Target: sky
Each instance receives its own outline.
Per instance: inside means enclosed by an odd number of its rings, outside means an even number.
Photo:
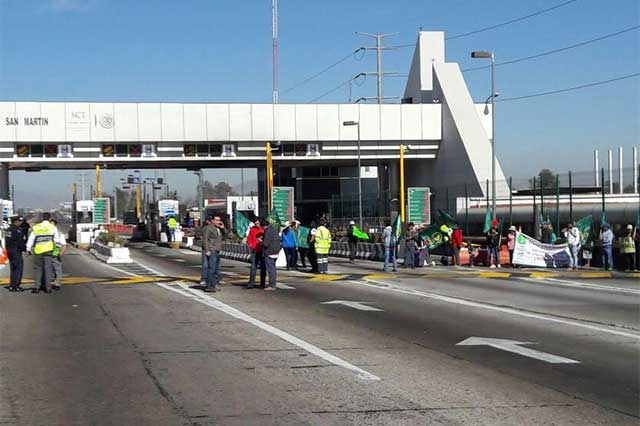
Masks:
[[[269,102],[271,97],[271,4],[270,0],[220,1],[203,0],[177,1],[69,0],[0,0],[0,100],[186,102]],[[371,41],[354,33],[399,33],[385,40],[390,45],[414,44],[420,29],[445,31],[447,38],[521,17],[562,3],[566,0],[393,0],[339,0],[307,1],[279,0],[281,102],[307,102],[332,89],[359,72],[375,70],[375,54],[350,58],[312,81],[289,92],[285,90],[349,54],[357,47],[371,45]],[[627,166],[631,166],[631,147],[640,145],[640,78],[631,78],[614,83],[556,95],[499,103],[496,108],[496,147],[506,175],[516,178],[531,176],[544,167],[557,171],[592,169],[593,150],[625,148]],[[483,64],[468,57],[471,50],[491,50],[501,62],[560,48],[629,28],[640,23],[639,0],[578,0],[546,13],[492,30],[446,41],[446,57],[465,69]],[[618,36],[555,54],[496,68],[496,80],[501,99],[561,89],[640,72],[640,30],[634,30]],[[48,201],[67,193],[78,172],[11,173],[17,192],[40,194],[42,185],[49,185]],[[413,47],[384,51],[383,69],[406,75],[410,66]],[[473,97],[482,102],[490,93],[490,72],[486,69],[464,73]],[[384,95],[401,97],[406,79],[397,76],[384,80]],[[196,189],[194,177],[188,172],[170,171],[167,176],[178,186]],[[239,186],[239,171],[207,171],[207,180],[229,180]],[[353,86],[353,98],[375,95],[375,80],[369,77],[361,86]],[[347,87],[322,98],[319,102],[347,102]],[[120,176],[107,176],[115,185]]]

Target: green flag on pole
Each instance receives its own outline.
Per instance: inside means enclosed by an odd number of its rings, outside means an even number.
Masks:
[[[309,246],[307,242],[309,233],[310,233],[310,228],[302,226],[299,226],[296,235],[296,239],[297,247],[309,249]]]
[[[492,218],[491,208],[487,208],[485,215],[485,219],[484,224],[483,233],[488,233],[491,228]]]
[[[456,219],[451,216],[448,212],[441,210],[438,211],[438,216],[436,219],[436,223],[441,226],[443,224],[452,229],[458,229],[459,225]]]
[[[584,247],[590,247],[592,244],[594,236],[593,229],[593,215],[589,215],[575,222],[575,227],[579,230],[581,238],[581,245]]]
[[[241,239],[245,237],[247,230],[250,225],[250,221],[246,217],[245,215],[238,210],[236,210],[235,215],[235,232]]]
[[[402,223],[400,215],[398,214],[396,217],[395,222],[394,220],[393,228],[396,238],[399,239],[402,234]]]

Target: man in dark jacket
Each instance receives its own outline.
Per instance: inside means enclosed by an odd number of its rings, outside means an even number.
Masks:
[[[20,286],[22,281],[23,273],[23,253],[26,249],[26,241],[23,235],[21,227],[21,218],[17,216],[11,217],[11,224],[6,233],[5,242],[5,246],[7,250],[10,266],[10,282],[9,291],[13,292],[22,291]]]
[[[487,234],[486,238],[488,249],[488,258],[491,268],[501,268],[499,254],[501,243],[501,236],[497,230],[497,229],[494,225]]]
[[[227,233],[220,216],[216,215],[211,223],[204,228],[202,238],[202,248],[207,264],[207,273],[205,292],[216,292],[220,277],[220,252],[223,247],[223,241]]]
[[[357,246],[359,239],[354,233],[355,229],[355,221],[350,221],[349,226],[348,236],[349,254],[349,259],[352,264],[355,259],[357,252]]]
[[[276,290],[277,278],[276,262],[281,248],[280,231],[280,227],[278,223],[274,221],[270,221],[270,225],[266,229],[264,235],[262,244],[266,267],[269,278],[269,286],[265,287],[265,291],[272,291]]]

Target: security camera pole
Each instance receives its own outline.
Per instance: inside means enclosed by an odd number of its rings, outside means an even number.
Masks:
[[[495,129],[495,99],[497,96],[495,89],[495,53],[484,51],[475,51],[470,53],[472,58],[487,59],[491,59],[491,109],[492,131],[491,145],[492,147],[492,219],[496,220],[496,160],[495,137],[496,130]]]

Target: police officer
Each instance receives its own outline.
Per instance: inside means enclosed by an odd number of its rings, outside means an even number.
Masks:
[[[22,291],[21,284],[23,273],[23,258],[22,254],[26,249],[25,239],[21,227],[22,218],[18,216],[13,216],[10,220],[11,223],[7,231],[5,239],[5,246],[8,252],[8,256],[10,264],[10,282],[9,291],[13,292]]]
[[[39,293],[41,287],[44,286],[45,293],[51,293],[51,282],[53,266],[52,265],[52,256],[55,246],[54,241],[57,235],[57,229],[50,221],[51,217],[50,213],[42,213],[42,222],[33,226],[27,242],[26,250],[29,255],[34,254],[34,287],[31,293]]]

